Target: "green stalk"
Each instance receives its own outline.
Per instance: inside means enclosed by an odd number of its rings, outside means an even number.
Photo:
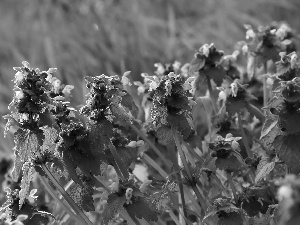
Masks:
[[[79,217],[72,212],[58,196],[55,192],[55,191],[49,184],[45,179],[43,176],[39,175],[38,176],[41,181],[41,182],[45,188],[54,200],[70,215],[78,224],[85,223],[85,221],[80,217]]]
[[[198,199],[199,202],[202,198],[203,199],[201,195],[194,182],[193,183],[193,178],[188,166],[188,164],[186,160],[186,158],[182,149],[179,138],[177,132],[174,128],[172,128],[172,132],[175,143],[180,155],[180,157],[183,163],[185,169],[188,176],[188,177],[190,184]]]
[[[238,204],[238,199],[236,189],[234,185],[232,177],[230,172],[226,172],[227,174],[228,181],[233,193],[234,199],[236,204]]]
[[[41,164],[43,170],[46,174],[48,178],[58,190],[60,193],[69,204],[78,216],[82,218],[82,222],[83,221],[88,225],[93,225],[88,218],[78,206],[73,200],[67,193],[64,189],[58,182],[46,166],[45,164]]]
[[[210,96],[211,99],[214,112],[213,116],[214,115],[216,115],[218,113],[217,108],[216,102],[217,102],[214,96],[212,88],[211,83],[209,76],[206,75],[207,83],[208,88]]]
[[[246,135],[245,134],[243,126],[241,116],[239,112],[238,115],[238,122],[239,126],[242,136],[242,140],[244,145],[246,149],[247,154],[249,158],[252,158],[252,154],[251,149],[250,149],[248,140]]]
[[[141,157],[141,158],[155,169],[157,170],[157,173],[158,171],[165,180],[168,175],[153,159],[144,152]]]
[[[246,109],[257,118],[262,122],[266,121],[265,120],[265,117],[263,113],[256,107],[250,103],[249,103],[247,104],[246,105]]]
[[[130,124],[130,126],[136,133],[137,134],[146,142],[149,146],[159,157],[165,164],[166,166],[170,165],[170,161],[166,159],[164,155],[160,152],[162,151],[158,149],[147,137],[144,133],[137,128],[134,124]]]
[[[123,209],[119,211],[120,216],[127,221],[128,224],[132,225],[136,225],[136,224],[128,213],[125,209]]]
[[[263,94],[264,100],[263,98],[264,107],[266,107],[268,102],[268,91],[266,82],[266,78],[267,77],[263,76]],[[264,73],[267,74],[268,70],[267,66],[267,62],[268,61],[264,62]]]
[[[180,172],[180,168],[178,164],[178,160],[176,150],[174,147],[171,147],[169,148],[170,152],[170,157],[171,157],[174,168],[175,169],[178,182],[180,194],[180,198],[182,205],[182,209],[185,216],[187,216],[187,212],[186,207],[184,195],[183,186],[182,180]]]
[[[116,161],[117,166],[120,170],[120,171],[125,179],[126,180],[130,179],[129,178],[129,174],[125,166],[116,150],[115,146],[110,142],[112,141],[109,141],[109,148],[113,156],[115,161]]]

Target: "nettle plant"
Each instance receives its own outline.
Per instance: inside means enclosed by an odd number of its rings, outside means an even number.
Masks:
[[[142,74],[143,81],[130,81],[128,71],[121,77],[103,75],[85,78],[88,91],[85,104],[78,110],[70,106],[72,85],[63,85],[60,80],[53,76],[56,70],[41,71],[30,67],[26,61],[23,66],[16,68],[14,96],[9,106],[10,114],[6,115],[7,122],[5,133],[14,135],[14,164],[9,172],[10,159],[1,159],[1,174],[6,195],[1,196],[1,223],[18,225],[45,224],[207,224],[249,225],[256,224],[300,224],[299,214],[300,172],[300,62],[295,51],[294,31],[287,24],[272,24],[272,26],[253,28],[247,24],[246,40],[239,43],[240,48],[230,55],[226,55],[213,44],[205,44],[195,54],[191,63],[182,66],[178,61],[168,64],[155,63],[156,71],[152,75]],[[136,88],[141,102],[132,97],[127,90]],[[205,123],[200,123],[195,116],[205,110]],[[141,176],[136,172],[143,167],[146,171]],[[203,98],[208,96],[210,105],[204,104]],[[205,128],[209,131],[205,135],[198,131]],[[243,58],[247,58],[247,64],[243,66]]]

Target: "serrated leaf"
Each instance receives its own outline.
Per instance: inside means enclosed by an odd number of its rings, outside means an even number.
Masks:
[[[104,145],[108,144],[109,138],[113,136],[113,128],[112,124],[108,121],[107,120],[103,120],[101,123],[93,124],[95,125],[90,125],[90,131],[88,137],[90,144],[91,153],[95,156],[96,156],[103,153],[102,152],[104,149]]]
[[[134,101],[132,97],[129,93],[126,93],[126,95],[122,96],[122,100],[121,103],[124,107],[128,108],[134,117],[138,117],[137,116],[139,112],[139,110]]]
[[[224,159],[222,158],[217,158],[215,162],[217,168],[221,170],[224,170],[228,172],[232,172],[235,171],[240,170],[241,166],[241,164],[240,162],[235,156],[231,155],[230,156]]]
[[[157,213],[154,206],[151,202],[147,201],[145,198],[139,197],[138,198],[134,200],[132,204],[129,204],[125,206],[125,208],[130,216],[134,218],[136,218],[135,217],[140,219],[144,218],[147,221],[157,221],[158,217],[157,218]]]
[[[185,115],[183,114],[179,114],[181,115],[168,115],[166,121],[167,119],[168,124],[172,127],[177,130],[182,134],[184,139],[186,140],[191,134],[192,133],[192,129]]]
[[[26,162],[26,163],[23,164],[23,169],[22,167],[23,173],[23,174],[21,182],[21,189],[19,193],[19,208],[20,210],[23,204],[24,204],[25,200],[28,196],[30,191],[29,192],[30,187],[30,183],[33,177],[33,175],[35,171],[32,165],[31,164]]]
[[[300,153],[299,149],[300,143],[300,135],[292,134],[294,135],[278,135],[274,140],[273,147],[274,145],[275,150],[278,155],[280,159],[284,161],[288,167],[290,167],[293,173],[299,173],[300,171],[300,163],[299,165],[300,157]]]
[[[95,210],[93,197],[92,196],[94,192],[93,188],[94,184],[94,183],[91,179],[87,178],[81,178],[85,180],[82,183],[82,185],[76,184],[72,185],[67,191],[70,196],[78,206],[82,209],[87,212],[93,211]]]
[[[107,203],[104,210],[102,214],[104,224],[108,224],[109,221],[113,219],[116,214],[122,209],[126,201],[126,199],[125,195],[121,196],[120,196],[116,193],[112,193],[114,194],[110,194],[108,197]]]
[[[12,173],[12,177],[15,182],[17,182],[21,172],[24,163],[29,161],[34,154],[38,151],[40,147],[39,146],[38,139],[37,135],[27,130],[19,129],[14,135],[15,148],[14,146],[15,156],[14,167]]]
[[[239,214],[241,213],[233,212],[228,213],[230,214],[226,214],[226,216],[221,217],[218,222],[217,225],[243,225],[243,219],[241,215]]]
[[[156,133],[156,136],[158,140],[158,144],[159,143],[166,146],[174,145],[174,140],[172,132],[170,128],[166,126],[162,126],[160,127],[159,127]]]
[[[257,168],[255,180],[255,184],[256,183],[263,179],[273,170],[275,166],[275,162],[267,162],[266,160],[262,159],[261,159]]]

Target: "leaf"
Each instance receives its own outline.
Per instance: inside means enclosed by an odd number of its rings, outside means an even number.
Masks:
[[[102,123],[92,124],[90,126],[90,131],[88,137],[89,142],[90,146],[91,152],[94,156],[97,156],[102,153],[104,149],[104,145],[108,144],[109,138],[113,136],[113,128],[112,123],[106,120],[104,120],[100,122]]]
[[[89,178],[85,177],[81,177],[82,181],[84,178],[84,182],[83,180],[82,185],[76,184],[72,185],[67,191],[70,196],[79,207],[87,212],[93,211],[95,210],[93,197],[92,196],[94,192],[93,188],[94,184],[94,182]]]
[[[206,75],[215,82],[218,87],[222,85],[223,81],[224,77],[225,79],[226,71],[222,68],[224,67],[218,66],[216,67],[212,67],[208,69],[206,69],[202,72],[201,70],[200,75]]]
[[[58,138],[58,133],[56,129],[49,127],[41,127],[43,128],[39,128],[43,131],[44,139],[43,144],[41,148],[42,152],[52,152],[53,154],[54,150],[53,147],[57,146],[56,145],[56,141]]]
[[[278,127],[278,122],[274,115],[270,115],[270,114],[271,113],[267,114],[267,118],[264,123],[261,133],[260,139],[269,150],[270,150],[273,145],[274,140],[279,133],[280,133],[280,129]]]
[[[174,141],[172,132],[170,128],[164,125],[160,127],[159,127],[156,133],[156,136],[158,140],[158,144],[159,143],[166,146],[174,145]]]
[[[278,155],[280,159],[284,161],[288,167],[290,167],[292,172],[295,173],[299,173],[300,171],[300,163],[299,165],[300,157],[300,153],[299,149],[300,143],[300,135],[298,134],[294,134],[292,135],[278,135],[274,140],[273,147],[274,145],[275,150]]]
[[[146,200],[146,199],[141,197],[137,197],[133,202],[132,204],[129,204],[125,206],[125,208],[130,216],[134,218],[136,218],[135,217],[140,219],[144,218],[147,221],[156,221],[158,220],[157,213],[154,206],[151,202]]]
[[[137,160],[138,149],[136,148],[129,148],[121,147],[117,147],[117,152],[124,164],[127,169],[136,158]]]
[[[108,197],[107,203],[104,210],[102,214],[104,224],[108,224],[109,221],[113,219],[116,214],[122,209],[126,201],[126,199],[125,195],[123,195],[121,196],[116,193],[112,193],[114,194],[110,194]]]
[[[27,130],[19,129],[18,130],[14,135],[15,148],[14,146],[15,156],[14,167],[12,173],[12,177],[15,182],[17,182],[21,172],[24,163],[29,161],[34,154],[39,150],[39,146],[38,139],[37,135]]]
[[[192,129],[185,115],[183,114],[179,114],[181,115],[168,115],[166,121],[167,119],[168,124],[172,127],[177,130],[183,135],[183,139],[187,140],[186,139],[192,134]]]
[[[240,213],[235,212],[231,212],[221,217],[218,222],[217,225],[243,225],[243,219],[241,215],[240,214]]]
[[[129,93],[126,93],[126,95],[122,96],[122,100],[121,103],[124,107],[128,108],[134,117],[138,117],[137,116],[139,112],[139,110],[134,101],[132,97]]]
[[[195,58],[191,61],[189,69],[189,73],[192,77],[196,71],[197,72],[204,67],[205,63],[205,57],[200,57],[202,58]]]
[[[21,189],[19,193],[19,199],[20,197],[19,204],[19,208],[20,210],[23,204],[24,204],[25,200],[28,196],[30,191],[30,183],[33,177],[34,171],[35,173],[34,167],[27,162],[23,164],[23,169],[22,167],[23,173],[23,174],[21,182]]]
[[[225,158],[217,158],[215,162],[217,168],[221,170],[224,170],[228,172],[231,172],[240,170],[241,166],[241,165],[240,161],[235,157],[237,156],[230,155],[230,156],[224,159]]]
[[[255,183],[256,183],[263,179],[273,170],[275,166],[275,162],[271,162],[267,163],[269,162],[263,158],[262,158],[259,163],[257,167],[256,175],[255,179]]]

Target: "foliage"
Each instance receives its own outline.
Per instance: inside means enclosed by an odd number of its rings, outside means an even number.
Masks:
[[[1,221],[5,224],[104,224],[125,222],[129,224],[166,223],[171,220],[178,224],[204,223],[209,224],[296,224],[299,219],[298,197],[300,165],[299,145],[300,99],[299,60],[294,48],[292,30],[284,24],[255,28],[246,25],[249,42],[241,42],[244,46],[230,55],[226,55],[213,44],[204,44],[195,54],[191,63],[183,65],[177,61],[167,64],[157,63],[154,74],[142,74],[143,82],[129,79],[130,72],[125,72],[121,77],[102,75],[85,78],[87,91],[86,100],[79,110],[70,106],[72,86],[64,84],[52,75],[57,71],[52,68],[46,71],[31,68],[28,62],[17,68],[14,80],[14,97],[9,106],[10,113],[6,117],[5,134],[14,133],[14,164],[12,170],[8,170],[9,163],[2,159],[3,186],[7,194],[2,196]],[[213,107],[212,114],[207,116],[209,129],[205,136],[200,136],[196,128],[195,110],[203,96],[198,97],[205,91]],[[144,102],[137,105],[129,90],[130,85],[136,87]],[[252,89],[253,82],[262,87],[265,105],[255,101],[260,93]],[[139,166],[145,167],[148,175],[142,177],[136,172]],[[239,58],[243,58],[243,52],[247,52],[248,65],[239,64]],[[251,74],[243,73],[241,67],[247,68],[253,62]],[[140,109],[145,117],[138,117]],[[162,160],[154,160],[156,153]],[[259,69],[261,63],[266,71]]]

